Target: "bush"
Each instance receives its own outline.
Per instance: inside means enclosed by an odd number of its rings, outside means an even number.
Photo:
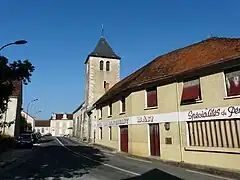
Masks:
[[[14,138],[8,135],[0,135],[0,153],[5,151],[9,148],[14,148],[15,142]]]

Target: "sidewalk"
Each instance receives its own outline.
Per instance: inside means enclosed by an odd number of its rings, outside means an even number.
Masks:
[[[240,179],[240,173],[239,171],[235,171],[228,169],[224,169],[215,167],[203,166],[204,165],[191,164],[183,162],[167,161],[168,160],[157,159],[153,157],[144,157],[133,155],[128,153],[120,152],[115,149],[114,149],[104,146],[92,143],[84,142],[81,141],[76,138],[72,137],[69,138],[72,139],[72,140],[84,145],[89,146],[102,150],[107,150],[116,153],[120,154],[120,155],[132,157],[145,160],[151,161],[156,163],[160,163],[167,164],[173,166],[181,167],[187,169],[198,171],[200,172],[212,174],[229,178],[233,178]]]
[[[1,169],[15,162],[23,157],[27,154],[31,152],[33,150],[31,149],[11,149],[7,150],[7,151],[0,154],[0,169]]]

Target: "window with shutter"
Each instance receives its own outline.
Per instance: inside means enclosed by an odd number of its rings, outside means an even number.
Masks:
[[[108,116],[112,116],[112,103],[110,103],[108,107]]]
[[[108,82],[104,81],[104,89],[106,93],[109,89],[110,87],[110,84]]]
[[[191,81],[186,81],[184,82],[182,94],[181,101],[182,104],[189,103],[194,103],[201,100],[202,99],[201,97],[200,82],[199,77],[198,79],[190,80]]]
[[[237,68],[231,69],[226,71],[225,74],[225,80],[226,84],[227,96],[235,96],[240,95],[240,69],[239,67]]]
[[[157,89],[155,86],[154,88],[150,88],[146,90],[147,96],[147,107],[156,107],[157,105]]]
[[[99,110],[99,119],[103,118],[102,117],[102,106]]]
[[[112,140],[112,127],[110,125],[109,130],[109,140]]]
[[[102,139],[102,127],[99,127],[99,139]]]
[[[125,97],[122,97],[121,102],[121,111],[119,112],[124,113],[126,109]]]

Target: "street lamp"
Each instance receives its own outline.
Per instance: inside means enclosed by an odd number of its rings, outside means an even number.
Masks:
[[[29,107],[32,102],[38,101],[38,99],[34,99],[30,101],[27,106],[27,119],[25,120],[28,120],[28,113]]]
[[[12,45],[16,44],[17,45],[25,44],[28,42],[25,40],[19,40],[11,43],[9,43],[5,45],[0,48],[0,51],[6,47]]]

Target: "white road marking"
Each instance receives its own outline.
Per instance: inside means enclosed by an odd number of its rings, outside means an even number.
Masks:
[[[103,163],[101,162],[88,157],[88,156],[80,154],[74,151],[67,147],[57,138],[56,139],[59,143],[59,144],[69,151],[77,155],[85,158],[94,162],[96,162],[108,167],[124,172],[137,176],[138,176],[142,175],[131,171],[130,171],[120,168],[116,166],[111,165],[106,163]]]
[[[125,158],[138,161],[149,163],[153,163],[150,161],[144,160],[130,157],[125,157]]]
[[[115,155],[105,152],[103,153],[109,156],[113,156]]]
[[[219,175],[214,175],[202,172],[194,171],[195,170],[190,170],[186,169],[187,172],[190,172],[203,175],[213,177],[220,179],[229,180],[237,180],[235,179],[225,177],[217,176]]]

